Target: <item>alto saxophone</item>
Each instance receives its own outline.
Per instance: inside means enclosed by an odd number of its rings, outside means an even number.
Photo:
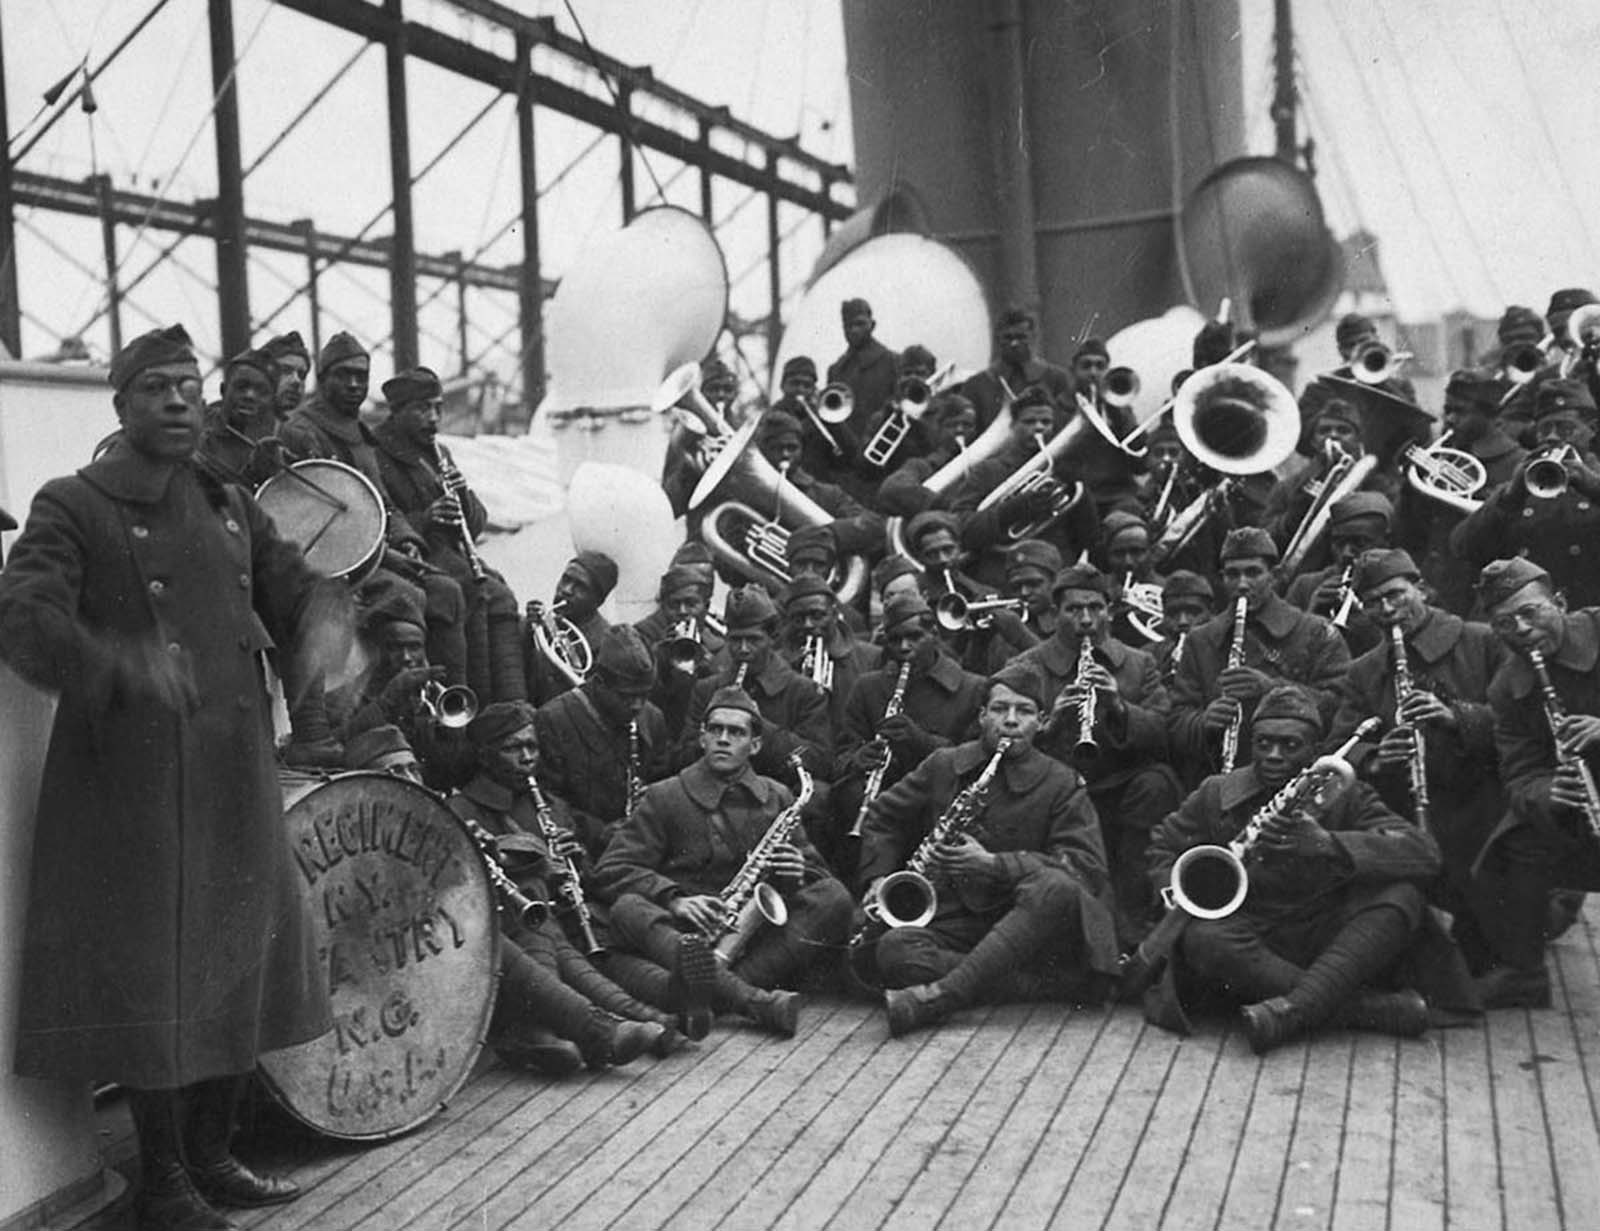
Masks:
[[[1587,823],[1596,837],[1600,839],[1600,793],[1590,766],[1579,752],[1566,753],[1562,750],[1557,733],[1561,722],[1568,716],[1566,708],[1555,688],[1542,653],[1536,649],[1528,649],[1527,654],[1530,664],[1538,677],[1547,723],[1556,742],[1557,764],[1575,768],[1580,778],[1585,796],[1584,812]]]
[[[1226,666],[1230,669],[1243,666],[1245,654],[1244,644],[1248,604],[1247,598],[1241,595],[1236,601],[1230,651]],[[1241,708],[1231,721],[1224,734],[1222,754],[1222,774],[1230,773],[1236,766],[1243,721],[1242,702]]]
[[[1427,828],[1429,813],[1425,736],[1419,724],[1411,727],[1412,753],[1409,764],[1411,790],[1413,798],[1415,820],[1419,827]],[[1407,657],[1403,631],[1399,624],[1390,626],[1390,636],[1393,655],[1394,688],[1396,699],[1396,724],[1403,723],[1402,712],[1407,702],[1416,692]]]
[[[723,904],[723,917],[713,944],[714,954],[726,965],[732,966],[764,922],[780,928],[787,922],[788,911],[781,895],[765,878],[774,855],[779,847],[787,845],[801,821],[801,813],[813,794],[814,784],[798,750],[788,758],[799,778],[800,790],[793,803],[779,813],[747,856],[744,863],[719,896]]]
[[[881,747],[884,757],[870,772],[866,780],[862,802],[848,836],[861,838],[864,823],[872,803],[881,791],[884,778],[890,762],[890,751],[888,743],[879,736],[872,741],[874,745]],[[909,660],[902,662],[894,690],[886,705],[883,717],[884,721],[903,713],[904,699],[910,676],[911,664]]]
[[[525,780],[543,840],[548,848],[550,861],[556,870],[560,884],[557,890],[564,907],[572,913],[587,955],[600,956],[606,952],[594,933],[592,916],[582,887],[580,870],[571,856],[556,853],[570,836],[556,821],[535,777],[529,773]]]

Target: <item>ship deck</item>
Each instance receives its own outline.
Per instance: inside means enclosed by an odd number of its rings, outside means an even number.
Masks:
[[[299,1132],[260,1135],[255,1156],[289,1171],[306,1189],[296,1204],[239,1218],[254,1231],[545,1228],[851,1228],[1173,1228],[1492,1229],[1595,1228],[1600,1219],[1600,905],[1590,902],[1582,922],[1552,947],[1553,1009],[1492,1012],[1483,1022],[1406,1040],[1336,1031],[1257,1059],[1229,1022],[1205,1021],[1185,1040],[1148,1026],[1134,1008],[1015,1005],[968,1012],[937,1029],[891,1040],[880,1010],[840,997],[812,996],[792,1042],[722,1023],[709,1039],[670,1058],[556,1082],[509,1070],[487,1058],[446,1110],[417,1131],[371,1147],[321,1141]],[[131,1146],[116,1110],[103,1113],[126,1158]],[[122,1224],[114,1212],[95,1222],[108,1231]]]

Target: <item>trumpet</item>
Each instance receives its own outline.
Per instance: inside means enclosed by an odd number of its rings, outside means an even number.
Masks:
[[[920,420],[930,405],[933,398],[956,380],[956,365],[952,360],[926,380],[913,376],[903,377],[899,383],[896,403],[864,446],[862,452],[863,460],[874,467],[884,468],[903,443],[909,433],[911,424]]]
[[[971,600],[953,589],[939,597],[935,604],[935,618],[940,628],[952,633],[974,628],[988,628],[992,623],[992,613],[1008,609],[1025,618],[1027,607],[1026,601],[1017,597],[993,597]]]
[[[820,635],[811,635],[805,639],[801,663],[801,673],[827,692],[831,692],[833,687],[835,667],[834,661],[828,651],[825,639]]]
[[[420,696],[420,706],[426,715],[441,726],[450,729],[460,729],[466,727],[476,716],[480,707],[474,690],[465,685],[446,686],[436,681],[430,680],[423,684]]]
[[[1411,352],[1396,352],[1378,340],[1374,339],[1357,347],[1350,359],[1352,374],[1358,382],[1369,385],[1381,384],[1395,376],[1404,362],[1412,357]]]
[[[691,675],[697,674],[701,665],[709,655],[703,639],[698,621],[692,618],[687,618],[674,624],[667,636],[661,643],[665,659],[669,669]]]
[[[1551,499],[1564,495],[1570,484],[1570,472],[1568,462],[1578,460],[1578,452],[1571,444],[1563,442],[1538,450],[1528,459],[1524,473],[1524,481],[1529,495],[1539,499]]]
[[[1487,483],[1487,470],[1476,456],[1463,450],[1448,448],[1447,443],[1454,432],[1447,431],[1434,443],[1425,447],[1412,443],[1403,450],[1401,458],[1408,463],[1407,482],[1417,492],[1469,514],[1480,507],[1482,502],[1474,497]]]
[[[1248,892],[1248,875],[1245,860],[1270,824],[1307,807],[1323,812],[1354,782],[1354,771],[1347,758],[1355,746],[1372,735],[1383,724],[1375,717],[1364,720],[1344,743],[1330,755],[1320,758],[1294,777],[1251,817],[1241,834],[1225,846],[1212,844],[1193,846],[1179,855],[1172,868],[1169,884],[1161,893],[1169,908],[1175,906],[1196,919],[1218,919],[1233,914],[1242,904]]]

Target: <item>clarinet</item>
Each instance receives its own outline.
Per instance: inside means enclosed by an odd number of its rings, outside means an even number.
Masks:
[[[1226,668],[1236,668],[1244,665],[1244,643],[1248,603],[1246,597],[1240,596],[1236,601],[1231,645]],[[1231,773],[1236,764],[1243,722],[1242,707],[1240,712],[1232,719],[1224,734],[1222,754],[1222,774]]]
[[[1077,713],[1078,734],[1075,752],[1076,756],[1091,756],[1099,752],[1099,748],[1094,736],[1094,728],[1097,697],[1095,690],[1089,685],[1089,672],[1093,665],[1093,645],[1086,635],[1080,642],[1080,652],[1076,670],[1075,683],[1082,690]]]
[[[1545,714],[1553,739],[1557,739],[1556,752],[1558,765],[1575,767],[1581,780],[1585,796],[1584,812],[1586,820],[1595,836],[1600,839],[1600,793],[1591,769],[1580,752],[1563,752],[1557,736],[1559,725],[1568,715],[1565,705],[1555,688],[1542,653],[1533,647],[1527,651],[1527,657],[1537,676],[1543,699]]]
[[[433,446],[434,457],[440,480],[446,492],[455,498],[461,514],[461,520],[457,526],[462,551],[468,563],[475,580],[482,581],[486,575],[485,565],[478,553],[466,522],[465,504],[462,499],[467,487],[466,480],[444,449],[435,442]]]
[[[594,934],[592,917],[581,883],[581,873],[570,855],[557,855],[560,844],[570,837],[558,824],[534,776],[529,774],[525,780],[544,842],[549,849],[549,857],[558,872],[560,883],[558,891],[564,907],[572,912],[587,956],[602,956],[606,950]]]
[[[871,770],[866,781],[862,802],[848,836],[858,838],[862,837],[863,826],[871,805],[881,791],[883,782],[889,763],[889,751],[887,742],[876,736],[873,743],[883,747],[885,755],[883,760]],[[895,688],[885,708],[884,720],[902,714],[904,706],[904,698],[910,676],[911,664],[908,660],[901,664]]]
[[[1412,740],[1412,755],[1410,761],[1410,785],[1413,797],[1415,821],[1420,828],[1427,828],[1429,813],[1425,736],[1420,726],[1414,726],[1410,728]],[[1394,659],[1394,686],[1396,698],[1396,723],[1402,723],[1401,711],[1416,691],[1408,662],[1403,632],[1399,624],[1390,626],[1390,636]]]
[[[492,886],[496,891],[501,909],[507,911],[519,922],[530,927],[535,927],[549,919],[551,904],[548,900],[528,898],[506,872],[501,863],[495,837],[477,821],[469,817],[458,817],[478,848]]]
[[[645,787],[642,777],[640,751],[640,738],[637,720],[632,720],[628,727],[628,755],[626,785],[626,814],[631,815],[637,808]]]

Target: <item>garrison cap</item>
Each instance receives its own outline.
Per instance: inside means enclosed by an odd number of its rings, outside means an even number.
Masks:
[[[1275,564],[1280,558],[1279,550],[1269,534],[1259,527],[1247,526],[1229,531],[1224,540],[1220,553],[1220,560],[1224,563],[1230,560],[1245,558],[1259,558]]]
[[[332,368],[340,363],[355,359],[370,359],[369,353],[353,335],[344,330],[336,333],[327,341],[317,359],[316,369],[319,377]]]
[[[1330,527],[1342,525],[1361,518],[1376,518],[1381,520],[1386,528],[1392,523],[1394,511],[1391,502],[1379,492],[1356,491],[1334,502],[1330,508]]]
[[[1110,581],[1103,572],[1092,564],[1084,563],[1067,566],[1057,573],[1052,583],[1051,590],[1052,599],[1058,601],[1061,593],[1067,590],[1093,591],[1109,599],[1111,591]]]
[[[702,567],[683,564],[677,564],[669,567],[662,575],[658,590],[658,597],[662,602],[669,600],[673,595],[688,589],[694,589],[704,597],[709,597],[714,584]]]
[[[830,524],[802,526],[791,533],[786,546],[786,555],[791,565],[808,560],[831,567],[838,557],[838,549],[835,534]]]
[[[778,611],[767,591],[759,585],[747,584],[730,591],[725,602],[724,619],[726,626],[730,631],[768,626],[777,619]]]
[[[937,359],[931,350],[920,344],[914,343],[902,349],[897,366],[899,370],[903,371],[912,366],[922,367],[931,371],[937,369]]]
[[[1476,588],[1481,605],[1487,611],[1511,598],[1527,585],[1538,582],[1550,585],[1551,579],[1548,572],[1528,559],[1519,556],[1493,561],[1482,569]]]
[[[382,582],[363,592],[368,601],[359,609],[358,618],[361,630],[370,636],[375,634],[385,624],[397,621],[413,624],[419,628],[427,627],[422,606],[414,595],[418,592],[409,587]]]
[[[309,365],[310,356],[308,348],[298,331],[291,331],[272,338],[264,344],[263,349],[276,360],[291,355],[297,355],[305,359]]]
[[[785,362],[781,374],[780,382],[798,376],[808,376],[813,380],[817,379],[818,374],[815,362],[809,356],[794,356]]]
[[[242,366],[250,367],[261,373],[270,383],[275,385],[277,378],[277,366],[276,359],[268,349],[264,348],[246,349],[228,359],[224,367],[225,374],[231,373],[234,368]]]
[[[1372,319],[1362,314],[1352,312],[1345,315],[1336,323],[1335,334],[1336,345],[1342,352],[1346,351],[1363,338],[1377,338],[1377,328]]]
[[[610,626],[600,638],[595,653],[595,669],[602,682],[614,689],[626,691],[641,691],[650,689],[655,681],[655,666],[653,657],[634,627],[626,624]]]
[[[1105,341],[1099,338],[1092,337],[1087,339],[1078,346],[1073,356],[1073,360],[1086,356],[1097,356],[1109,360],[1109,352]]]
[[[1592,291],[1584,288],[1565,288],[1553,293],[1545,314],[1547,319],[1552,321],[1552,329],[1554,320],[1558,316],[1564,318],[1580,307],[1600,302]]]
[[[1020,659],[1013,659],[988,679],[984,694],[986,699],[991,696],[994,686],[1002,685],[1031,700],[1042,709],[1046,704],[1046,689],[1044,679],[1036,668]]]
[[[869,302],[863,298],[854,297],[845,299],[841,304],[841,318],[847,320],[855,316],[865,315],[869,316],[873,313]]]
[[[800,420],[786,411],[771,407],[760,415],[755,435],[760,444],[788,437],[792,437],[799,441],[803,433]]]
[[[785,585],[779,592],[778,603],[785,611],[797,601],[811,597],[824,597],[832,600],[836,598],[834,592],[827,582],[813,574],[808,574],[796,578]]]
[[[953,514],[940,510],[924,510],[911,518],[905,528],[905,540],[908,546],[915,549],[927,534],[935,530],[944,530],[959,538],[959,522]]]
[[[430,368],[418,366],[398,373],[382,384],[382,392],[385,400],[393,407],[442,397],[442,384],[437,374]]]
[[[1104,544],[1107,549],[1111,548],[1119,538],[1134,532],[1142,533],[1148,541],[1149,535],[1149,527],[1142,518],[1128,511],[1117,509],[1107,513],[1102,522],[1102,535]]]
[[[921,572],[915,562],[903,556],[891,555],[878,562],[872,569],[872,580],[880,592],[892,581],[898,577],[917,574]]]
[[[1210,581],[1203,576],[1190,570],[1176,570],[1168,576],[1163,587],[1163,600],[1189,597],[1202,598],[1209,603],[1213,602],[1215,597],[1214,589]]]
[[[1395,548],[1375,548],[1362,553],[1355,562],[1351,583],[1357,594],[1363,594],[1396,577],[1406,577],[1417,581],[1421,574],[1410,554],[1406,550]]]
[[[1596,405],[1586,382],[1572,379],[1554,379],[1542,382],[1538,387],[1534,417],[1537,418],[1566,411],[1577,411],[1591,419],[1597,417]]]
[[[125,345],[111,359],[108,371],[109,384],[120,393],[138,373],[155,366],[185,363],[199,367],[190,337],[182,324],[175,324],[164,329],[152,330],[133,339]]]
[[[1492,415],[1498,414],[1507,386],[1505,382],[1484,372],[1468,369],[1461,369],[1452,373],[1445,388],[1444,405],[1447,410],[1453,406],[1465,411],[1479,410]]]
[[[1544,336],[1546,327],[1544,319],[1532,308],[1521,305],[1510,305],[1505,309],[1497,325],[1497,339],[1503,347],[1524,342],[1538,343]]]
[[[1283,684],[1270,689],[1260,700],[1254,714],[1254,724],[1272,720],[1295,720],[1307,724],[1319,737],[1323,729],[1322,717],[1314,699],[1306,689],[1296,684]]]
[[[932,617],[932,609],[920,591],[910,591],[895,595],[883,608],[883,629],[887,631],[911,620],[924,621]]]
[[[479,748],[491,747],[534,723],[535,717],[534,707],[525,701],[496,701],[487,705],[467,724],[466,731],[469,740]]]
[[[1008,581],[1015,574],[1028,569],[1035,569],[1053,578],[1061,569],[1062,563],[1059,551],[1052,543],[1038,539],[1022,539],[1007,550],[1005,557],[1005,571]]]
[[[762,719],[758,706],[748,693],[742,689],[730,685],[716,689],[708,701],[705,713],[706,720],[716,709],[734,709],[745,713],[751,717],[754,731],[759,734],[762,726]]]
[[[610,557],[598,551],[587,550],[578,553],[567,565],[564,573],[576,570],[586,577],[597,593],[599,600],[603,601],[614,589],[618,580],[618,567]]]
[[[1050,393],[1043,385],[1035,383],[1026,386],[1020,391],[1009,409],[1013,417],[1030,408],[1042,406],[1055,410],[1059,409],[1057,403]]]

